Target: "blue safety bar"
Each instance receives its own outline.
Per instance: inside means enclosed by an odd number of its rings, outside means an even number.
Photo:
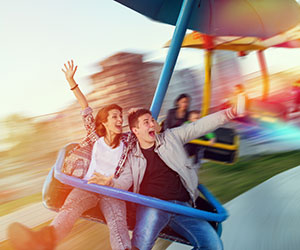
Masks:
[[[87,181],[71,176],[65,174],[61,172],[61,168],[63,164],[66,152],[66,147],[60,150],[56,163],[53,166],[49,175],[50,177],[54,173],[54,178],[64,184],[74,187],[80,188],[89,191],[112,197],[123,200],[128,201],[163,210],[196,218],[203,219],[210,221],[221,222],[225,220],[228,216],[227,211],[223,207],[205,187],[201,184],[198,186],[199,190],[204,196],[216,209],[217,213],[214,213],[201,210],[176,204],[166,201],[123,190],[115,188],[94,184],[87,184]]]

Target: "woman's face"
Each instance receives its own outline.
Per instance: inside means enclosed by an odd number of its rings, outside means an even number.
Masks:
[[[107,132],[112,132],[116,134],[118,134],[122,133],[122,126],[123,120],[122,113],[117,109],[113,109],[109,111],[108,112],[107,122],[103,123],[104,127],[105,127]]]
[[[182,98],[177,102],[178,108],[183,110],[187,110],[189,106],[189,98],[185,97],[183,98]]]

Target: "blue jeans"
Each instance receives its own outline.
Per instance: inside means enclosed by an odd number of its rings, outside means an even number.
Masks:
[[[136,217],[136,224],[133,232],[132,245],[136,247],[140,250],[147,250],[152,248],[160,232],[166,225],[170,226],[173,230],[187,239],[193,246],[195,250],[200,250],[204,249],[209,250],[222,250],[223,246],[222,242],[218,235],[211,225],[207,221],[177,214],[171,213],[154,208],[139,205],[137,208]],[[171,202],[187,206],[191,206],[188,202],[172,201]]]
[[[83,190],[78,188],[74,188],[70,193],[66,199],[63,206],[52,222],[51,225],[55,227],[56,241],[58,242],[67,236],[68,233],[70,232],[76,221],[84,212],[98,205],[100,206],[101,211],[104,216],[108,226],[110,233],[110,241],[112,250],[132,249],[131,248],[130,236],[129,236],[126,218],[126,207],[125,202],[111,197],[104,196],[100,196],[94,193]]]

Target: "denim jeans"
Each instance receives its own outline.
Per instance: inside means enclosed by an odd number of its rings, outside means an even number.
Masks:
[[[110,197],[103,196],[77,188],[74,188],[70,193],[66,199],[63,206],[50,225],[54,226],[56,237],[57,243],[66,237],[66,236],[71,230],[76,221],[83,213],[89,209],[99,205],[107,223],[110,233],[110,241],[112,250],[118,250],[131,249],[131,245],[130,238],[127,225],[126,214],[126,207],[125,202],[114,198]]]
[[[211,225],[207,221],[186,216],[167,212],[159,209],[139,205],[137,208],[136,220],[136,224],[133,232],[132,245],[136,247],[140,250],[147,250],[152,248],[161,230],[167,225],[168,225],[175,231],[187,239],[193,246],[195,250],[222,250],[223,246],[222,242],[218,235]],[[187,206],[191,206],[188,202],[172,201],[171,202]]]

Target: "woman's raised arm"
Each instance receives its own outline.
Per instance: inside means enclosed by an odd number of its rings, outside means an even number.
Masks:
[[[74,77],[75,72],[76,74],[77,66],[74,67],[74,63],[73,60],[71,60],[64,64],[64,68],[62,68],[62,70],[64,73],[67,81],[68,81],[70,88],[73,92],[76,98],[80,105],[83,110],[88,107],[88,103],[85,97],[79,88],[77,83],[75,82]]]

